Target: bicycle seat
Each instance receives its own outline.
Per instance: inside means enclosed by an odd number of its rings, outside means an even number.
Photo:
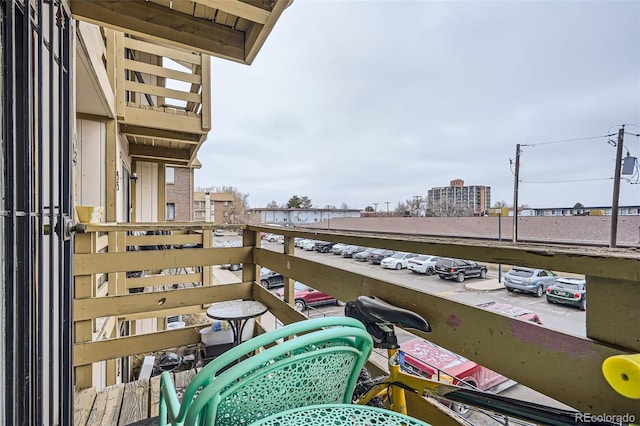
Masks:
[[[364,323],[390,323],[405,328],[409,328],[419,330],[425,332],[431,332],[430,324],[422,317],[414,312],[395,306],[381,299],[374,296],[359,296],[356,300],[353,307],[354,312],[347,314],[358,319]]]

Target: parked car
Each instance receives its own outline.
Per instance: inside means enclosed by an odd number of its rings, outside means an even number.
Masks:
[[[340,255],[342,250],[349,245],[342,243],[338,243],[334,245],[331,250],[333,254]]]
[[[388,257],[391,257],[395,252],[391,250],[383,249],[379,249],[370,254],[370,255],[368,259],[371,263],[376,264],[380,264],[382,260]]]
[[[342,256],[345,251],[351,249],[358,246],[354,245],[346,245],[342,247],[341,247],[336,250],[335,249],[335,245],[333,250],[334,254],[336,254]]]
[[[349,248],[345,248],[342,252],[342,256],[346,258],[352,258],[355,254],[363,251],[367,248],[363,246],[350,246]]]
[[[586,296],[586,279],[560,277],[551,285],[546,289],[546,299],[548,303],[559,303],[577,307],[585,312],[587,303]]]
[[[554,283],[559,276],[553,272],[548,270],[516,266],[504,275],[504,285],[509,292],[516,290],[534,294],[538,297],[541,297],[549,286]]]
[[[223,229],[218,229],[214,230],[214,236],[224,236],[225,234]]]
[[[486,278],[487,270],[486,266],[473,261],[461,259],[449,258],[441,258],[436,264],[434,268],[440,279],[454,279],[458,282],[462,283],[466,278],[473,277],[478,277],[482,279]]]
[[[375,249],[373,248],[367,248],[364,250],[354,254],[353,256],[354,260],[365,262],[367,261],[370,255]]]
[[[321,253],[327,253],[331,251],[333,247],[336,243],[323,241],[317,241],[314,250]]]
[[[294,305],[297,310],[301,311],[307,308],[307,306],[314,306],[335,303],[337,306],[343,303],[331,296],[314,289],[306,285],[296,281],[294,285],[295,286],[294,301],[295,299]],[[281,289],[276,292],[277,297],[284,298],[284,289]]]
[[[294,243],[295,247],[303,248],[303,247],[306,243],[310,241],[309,239],[301,239]]]
[[[262,286],[268,289],[275,287],[284,286],[284,277],[280,274],[267,268],[263,267],[262,266],[260,276],[260,281]]]
[[[267,234],[263,239],[269,242],[279,242],[284,241],[284,237],[282,235],[272,234]]]
[[[226,241],[222,242],[215,242],[212,247],[241,247],[243,242],[239,241]],[[223,269],[227,269],[230,271],[237,271],[241,269],[242,269],[242,263],[235,263],[233,264],[225,264],[221,265],[222,270]]]
[[[477,305],[477,306],[482,308],[500,313],[500,314],[527,321],[530,321],[538,324],[542,324],[540,317],[534,312],[528,309],[508,304],[493,301]]]
[[[435,380],[461,386],[465,386],[489,392],[497,393],[517,383],[500,374],[422,338],[417,337],[400,344],[400,358],[401,368],[410,373]],[[469,407],[459,403],[451,403],[450,408],[463,417],[468,417],[470,413]]]
[[[391,256],[386,258],[381,261],[380,264],[383,268],[392,269],[398,270],[407,268],[408,263],[409,259],[417,257],[419,255],[412,253],[400,252],[396,252]]]
[[[409,260],[407,266],[408,269],[415,273],[419,273],[429,275],[433,275],[435,272],[435,265],[438,260],[440,260],[439,256],[424,255],[420,255],[416,257]]]
[[[308,251],[313,251],[315,247],[315,245],[317,241],[315,240],[307,240],[302,246],[303,250]]]

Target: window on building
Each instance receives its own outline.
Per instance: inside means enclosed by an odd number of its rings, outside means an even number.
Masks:
[[[171,167],[166,167],[165,170],[166,183],[169,184],[174,184],[175,182],[175,169]]]
[[[228,201],[223,201],[223,206],[226,207],[228,206]]]
[[[223,214],[224,217],[228,217],[228,212],[226,211],[224,211]]]
[[[167,203],[166,208],[167,206],[166,213],[166,219],[169,220],[175,220],[175,203]]]

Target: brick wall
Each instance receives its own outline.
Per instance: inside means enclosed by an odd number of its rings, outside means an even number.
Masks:
[[[174,171],[174,183],[167,182],[166,187],[166,203],[174,203],[175,207],[175,221],[183,222],[192,221],[193,217],[193,169],[187,168],[177,167],[173,169]]]

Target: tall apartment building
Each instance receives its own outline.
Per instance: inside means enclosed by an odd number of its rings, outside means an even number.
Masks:
[[[479,215],[488,210],[491,206],[491,187],[481,185],[465,186],[463,179],[455,179],[450,182],[450,186],[446,187],[435,187],[428,190],[427,201],[427,209],[438,215],[445,212],[450,211],[455,207],[462,207],[470,209],[474,215]]]
[[[185,222],[194,220],[193,215],[194,202],[193,201],[194,175],[193,168],[177,167],[165,167],[166,196],[165,194],[166,207],[166,221],[176,221]]]
[[[198,192],[194,192],[194,202],[193,206],[194,210],[194,221],[205,221],[217,224],[228,224],[230,211],[233,205],[234,197],[229,193],[205,192],[200,191]]]

